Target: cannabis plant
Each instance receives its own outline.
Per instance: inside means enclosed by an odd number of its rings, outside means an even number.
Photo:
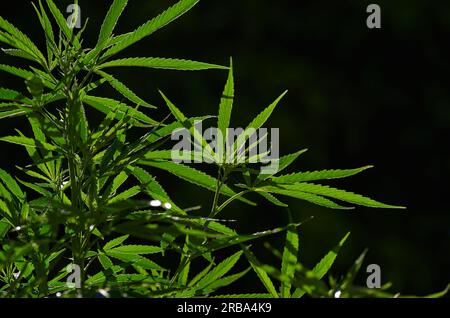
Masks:
[[[101,27],[97,42],[93,48],[85,48],[83,40],[86,23],[77,33],[52,0],[39,1],[32,4],[44,33],[46,46],[44,51],[37,47],[30,38],[5,19],[0,17],[0,42],[7,46],[2,53],[26,60],[30,66],[23,68],[0,64],[0,70],[23,79],[26,89],[20,91],[0,87],[0,120],[21,117],[29,123],[29,131],[1,137],[1,141],[23,146],[31,161],[13,176],[0,168],[0,297],[90,296],[181,297],[220,295],[217,291],[253,271],[267,290],[267,294],[254,294],[270,297],[333,296],[338,289],[345,296],[375,294],[364,288],[353,287],[351,277],[343,282],[332,280],[329,286],[322,279],[330,268],[338,252],[335,248],[311,271],[297,261],[299,223],[292,222],[285,227],[252,234],[238,234],[226,219],[225,209],[236,200],[244,204],[255,205],[252,192],[285,210],[287,206],[278,196],[288,196],[333,209],[351,209],[334,200],[376,208],[400,208],[381,203],[363,196],[317,183],[316,181],[349,177],[370,167],[342,170],[327,170],[281,174],[304,150],[276,159],[277,171],[259,169],[269,153],[262,154],[251,160],[239,160],[239,155],[249,154],[261,140],[253,141],[251,131],[264,125],[284,94],[262,111],[233,143],[230,151],[218,151],[199,132],[197,124],[217,117],[209,116],[187,118],[162,92],[161,96],[172,114],[161,122],[151,117],[155,102],[145,101],[107,71],[112,67],[139,67],[188,71],[212,69],[228,70],[228,79],[220,102],[217,120],[218,129],[226,136],[232,113],[234,90],[233,68],[193,60],[153,57],[134,57],[115,59],[116,55],[175,20],[195,6],[199,0],[182,0],[131,32],[116,35],[115,26],[128,0],[113,0]],[[162,170],[214,193],[211,209],[183,208],[171,198],[154,176],[156,170]],[[261,264],[250,249],[248,242],[287,230],[287,244],[282,255],[281,269]],[[194,150],[180,155],[168,147],[172,133],[183,128],[193,137]],[[217,175],[211,176],[200,170],[199,165],[186,164],[174,159],[193,158],[199,151],[209,158],[208,165],[215,165]],[[97,95],[96,89],[107,84],[121,94],[122,100]],[[249,267],[241,272],[229,274],[243,254]],[[88,107],[104,115],[98,123],[85,114]],[[217,260],[217,250],[231,250],[232,255],[221,261]],[[194,264],[207,264],[200,272],[193,272],[190,266]],[[275,288],[272,279],[281,281],[280,289]],[[230,154],[239,154],[236,160],[229,160]],[[134,138],[136,130],[141,133],[139,138]],[[72,22],[78,20],[76,11]]]

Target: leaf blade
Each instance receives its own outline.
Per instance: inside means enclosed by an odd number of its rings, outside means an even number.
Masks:
[[[290,190],[299,191],[316,195],[324,196],[329,197],[340,200],[346,202],[368,207],[377,208],[389,208],[404,209],[404,207],[385,204],[355,193],[331,187],[318,184],[309,183],[303,182],[305,183],[300,183],[284,185],[283,184],[283,188]]]
[[[149,117],[143,113],[127,105],[115,100],[107,98],[89,95],[85,95],[83,98],[83,102],[84,102],[92,107],[105,114],[108,114],[113,111],[117,112],[115,116],[117,119],[121,119],[128,115],[132,117],[133,119],[148,125],[157,125],[158,123],[157,121]]]
[[[276,176],[271,179],[278,183],[292,183],[309,181],[313,181],[327,179],[334,179],[347,177],[352,176],[368,169],[374,167],[369,165],[363,167],[352,169],[338,169],[326,170],[314,171],[300,172],[284,175]]]
[[[286,276],[288,280],[293,280],[296,268],[299,248],[299,239],[297,229],[294,224],[287,227],[286,240],[282,257],[282,262],[281,273]],[[291,283],[286,281],[282,281],[281,286],[281,298],[289,298],[291,294]]]
[[[100,69],[111,67],[142,67],[156,69],[174,70],[189,71],[193,71],[213,69],[227,69],[227,67],[222,66],[214,64],[184,59],[167,58],[151,57],[137,57],[133,58],[129,58],[119,59],[107,62],[102,64],[97,67]]]
[[[177,3],[171,7],[166,10],[156,17],[148,21],[139,27],[135,30],[128,36],[105,52],[102,58],[106,59],[118,53],[124,49],[146,37],[150,35],[176,19],[181,16],[188,11],[195,5],[197,4],[199,0],[182,0]]]
[[[228,77],[222,95],[219,107],[218,120],[218,128],[220,132],[221,130],[222,136],[222,149],[225,149],[225,142],[227,139],[227,128],[229,127],[232,110],[234,99],[234,83],[233,66],[233,62],[230,58],[230,64]]]
[[[244,250],[247,258],[251,266],[266,289],[271,295],[274,298],[279,298],[279,297],[278,293],[277,293],[272,281],[265,270],[264,269],[259,263],[258,261],[251,251],[247,248]]]
[[[169,172],[180,178],[204,188],[205,188],[211,191],[215,191],[216,184],[217,180],[203,172],[187,166],[185,165],[167,161],[163,161],[159,162],[155,161],[146,161],[142,160],[138,162],[141,164],[152,166]],[[225,185],[221,189],[220,193],[231,197],[236,194],[232,189]],[[253,205],[254,203],[239,196],[238,200],[242,201],[248,204]]]
[[[25,200],[25,195],[22,191],[17,183],[5,170],[1,169],[0,170],[0,178],[7,187],[15,196],[21,200]]]
[[[121,14],[125,8],[127,4],[128,0],[114,0],[109,9],[102,24],[99,34],[97,45],[97,48],[102,49],[111,36],[114,29]]]
[[[242,255],[243,251],[239,251],[237,252],[220,263],[205,275],[195,286],[200,289],[207,287],[209,284],[213,283],[222,277],[232,269]]]
[[[146,102],[135,94],[135,93],[124,84],[111,75],[105,72],[99,70],[95,72],[104,78],[105,78],[108,83],[122,95],[130,101],[136,104],[136,105],[143,106],[150,108],[156,108],[156,107]]]

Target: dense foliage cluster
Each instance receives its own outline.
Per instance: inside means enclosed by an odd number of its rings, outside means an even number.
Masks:
[[[0,140],[24,146],[32,163],[22,168],[17,176],[0,169],[0,297],[92,296],[100,292],[105,296],[168,297],[221,296],[220,289],[231,284],[245,275],[256,274],[265,293],[226,295],[232,297],[335,297],[395,296],[386,292],[387,285],[378,290],[354,286],[353,281],[363,261],[364,252],[345,276],[324,280],[348,234],[310,270],[298,260],[299,245],[298,224],[293,221],[284,228],[278,228],[252,234],[238,234],[230,222],[218,218],[233,201],[254,205],[253,199],[246,197],[251,193],[280,207],[281,212],[290,213],[288,206],[278,197],[288,196],[333,209],[347,209],[352,208],[334,201],[377,208],[400,208],[381,203],[360,195],[317,183],[318,181],[352,176],[369,168],[282,173],[305,150],[279,157],[277,174],[262,173],[257,163],[227,161],[225,153],[217,156],[192,123],[217,118],[217,127],[225,134],[230,125],[234,96],[233,68],[189,60],[154,57],[137,57],[114,59],[115,55],[158,30],[190,10],[199,0],[182,0],[131,32],[116,35],[113,30],[128,0],[114,0],[106,15],[94,48],[84,48],[82,37],[86,25],[76,33],[52,0],[46,0],[44,5],[39,0],[35,8],[46,39],[45,52],[41,51],[32,40],[9,22],[0,17],[0,42],[9,46],[3,53],[24,59],[30,63],[28,69],[1,64],[0,70],[23,79],[27,90],[22,92],[0,87],[0,120],[21,116],[30,123],[30,136],[18,131],[15,135],[3,136]],[[112,67],[140,67],[188,71],[211,69],[228,70],[228,77],[216,116],[189,118],[162,93],[162,97],[172,115],[163,121],[152,119],[149,114],[156,107],[137,96],[130,88],[107,72]],[[153,175],[159,169],[214,193],[211,210],[183,209],[168,194]],[[218,175],[212,176],[200,170],[201,165],[189,165],[172,161],[173,153],[168,146],[172,131],[185,127],[191,134],[198,150],[210,154]],[[251,250],[250,242],[279,232],[286,232],[286,243],[283,251],[271,250],[281,262],[280,267],[262,264]],[[243,132],[259,128],[264,125],[282,98],[283,94],[252,120]],[[108,84],[123,96],[121,101],[95,95],[96,88]],[[86,117],[86,106],[104,114],[103,120],[97,126]],[[257,145],[244,137],[236,140],[233,150],[245,148],[245,153]],[[245,270],[238,272],[232,270],[241,258],[247,265]],[[225,249],[232,255],[222,260],[217,259],[216,252]],[[68,283],[68,278],[79,273],[79,286]],[[130,129],[141,131],[141,138],[131,138]],[[196,273],[191,268],[194,263],[204,268]]]

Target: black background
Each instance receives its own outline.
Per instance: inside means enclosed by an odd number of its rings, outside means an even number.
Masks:
[[[329,210],[289,199],[296,222],[314,214],[315,219],[302,227],[300,236],[301,258],[305,264],[312,265],[348,231],[352,233],[333,271],[336,276],[342,274],[365,247],[370,248],[366,263],[376,263],[381,265],[383,282],[392,281],[395,289],[407,293],[424,294],[443,289],[450,280],[450,219],[448,207],[450,164],[448,141],[450,134],[449,54],[450,16],[450,2],[417,0],[377,1],[382,9],[382,28],[369,30],[366,25],[368,1],[202,0],[193,10],[174,23],[121,53],[122,57],[153,56],[188,58],[226,65],[230,56],[234,59],[236,83],[236,102],[232,119],[234,127],[244,126],[286,88],[289,92],[267,125],[280,128],[281,152],[287,154],[306,147],[310,149],[292,166],[292,171],[355,167],[372,164],[376,167],[350,179],[330,183],[340,187],[370,196],[383,202],[408,206],[407,210],[377,210],[360,207],[351,212]],[[188,72],[158,71],[143,69],[114,69],[114,74],[143,98],[161,107],[147,114],[160,119],[168,114],[156,89],[161,89],[189,116],[217,113],[219,99],[226,77],[225,71]],[[235,203],[221,217],[239,219],[238,228],[245,232],[253,232],[287,224],[286,211],[262,203],[256,208]],[[43,34],[30,1],[18,1],[0,3],[1,15],[25,32],[43,48]],[[120,33],[131,31],[176,1],[151,1],[131,0],[116,29]],[[180,205],[186,207],[200,204],[209,209],[213,194],[159,173],[161,182]],[[83,20],[90,17],[84,45],[88,47],[94,45],[109,2],[80,0]],[[2,144],[1,167],[9,171],[26,163],[25,151],[12,145]],[[11,134],[16,127],[25,132],[29,130],[23,118],[0,122],[0,135]],[[254,276],[250,275],[231,289],[243,291],[261,291]],[[5,74],[0,74],[0,86],[21,90],[25,89],[23,82]],[[2,54],[0,64],[11,64],[20,61]],[[70,1],[56,1],[62,11]],[[282,237],[278,235],[272,245],[281,246]],[[100,95],[116,93],[105,89]],[[274,261],[267,255],[263,260]]]

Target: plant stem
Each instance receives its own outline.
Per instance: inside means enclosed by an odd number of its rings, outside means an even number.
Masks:
[[[216,214],[220,212],[223,209],[229,204],[236,199],[252,191],[250,190],[245,190],[238,193],[237,193],[228,199],[221,205],[216,209]],[[214,217],[215,215],[215,214],[211,216]]]
[[[218,174],[216,186],[214,197],[211,210],[209,216],[210,217],[212,217],[217,214],[218,211],[217,211],[219,203],[220,191],[223,184],[223,180],[226,176],[226,172],[224,170],[222,173],[222,169],[223,168],[219,167],[218,172]]]
[[[81,292],[84,288],[85,270],[85,246],[86,246],[84,238],[86,229],[86,217],[83,212],[82,207],[82,190],[80,184],[80,177],[78,173],[77,150],[77,123],[76,119],[77,110],[80,105],[78,89],[75,87],[70,90],[67,95],[67,110],[66,141],[70,146],[70,150],[67,156],[71,188],[71,201],[73,210],[76,212],[78,219],[77,225],[75,227],[75,238],[72,245],[72,251],[74,264],[78,265],[80,269],[80,278]]]

